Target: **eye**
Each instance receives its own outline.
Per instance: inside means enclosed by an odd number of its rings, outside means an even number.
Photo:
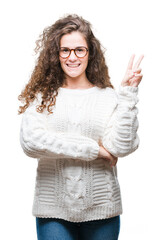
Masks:
[[[70,49],[65,47],[61,48],[60,47],[59,53],[60,57],[65,58],[67,58],[68,57],[70,53]]]
[[[79,53],[81,53],[85,51],[85,48],[76,48],[76,51]]]
[[[68,53],[69,51],[69,49],[67,48],[61,48],[60,51],[64,53]]]

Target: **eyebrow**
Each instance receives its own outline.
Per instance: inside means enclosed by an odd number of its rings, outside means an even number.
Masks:
[[[74,48],[64,47],[66,46],[62,46],[59,48],[64,48],[73,49],[82,47],[89,48],[86,46],[78,46]]]

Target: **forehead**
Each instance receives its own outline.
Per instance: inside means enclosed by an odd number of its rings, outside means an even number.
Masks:
[[[60,41],[60,47],[63,47],[74,48],[78,46],[83,46],[88,47],[87,44],[87,43],[82,33],[75,31],[77,32],[73,32],[68,34],[63,35]]]

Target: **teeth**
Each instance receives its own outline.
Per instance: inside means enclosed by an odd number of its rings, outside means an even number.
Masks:
[[[73,64],[71,65],[67,64],[68,67],[78,67],[80,65],[78,64]]]

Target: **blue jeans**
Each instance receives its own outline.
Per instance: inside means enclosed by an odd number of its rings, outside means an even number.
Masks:
[[[120,216],[117,216],[112,218],[100,220],[96,220],[85,222],[76,223],[63,220],[64,219],[48,218],[37,218],[36,216],[36,222],[37,236],[38,240],[118,240],[118,237],[120,229]]]

